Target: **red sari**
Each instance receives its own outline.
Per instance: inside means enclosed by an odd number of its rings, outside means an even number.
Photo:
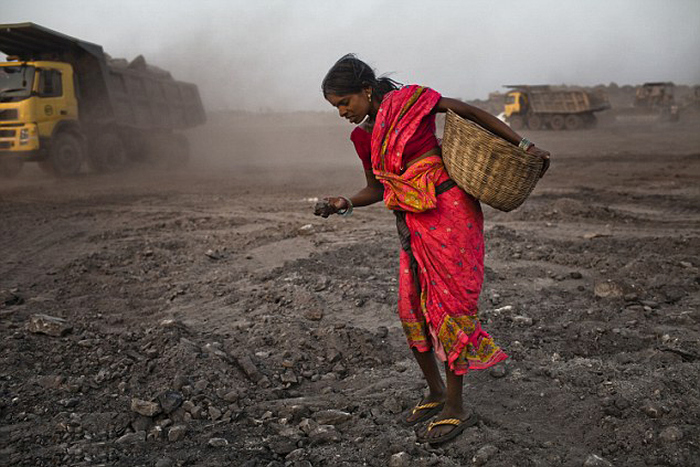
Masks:
[[[415,163],[404,171],[402,156],[407,141],[412,138],[422,118],[431,113],[441,96],[431,89],[412,85],[389,93],[384,97],[376,119],[371,141],[372,167],[375,176],[384,186],[384,201],[388,208],[398,212],[404,226],[406,240],[410,234],[410,247],[401,251],[398,312],[409,346],[422,352],[433,350],[457,374],[465,374],[470,369],[485,369],[508,357],[481,327],[477,314],[477,307],[484,274],[483,216],[478,201],[456,187],[436,195],[436,187],[450,179],[439,156],[430,156]]]

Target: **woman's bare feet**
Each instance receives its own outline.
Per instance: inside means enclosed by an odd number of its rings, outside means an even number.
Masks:
[[[432,443],[441,443],[453,439],[457,436],[466,428],[472,426],[476,423],[476,416],[473,410],[469,409],[450,407],[447,404],[437,416],[433,422],[424,426],[417,433],[418,440],[421,442]]]
[[[450,440],[459,435],[466,427],[476,424],[476,416],[473,410],[463,407],[462,387],[463,375],[457,375],[446,363],[445,367],[446,375],[446,394],[445,405],[433,422],[432,422],[425,427],[417,434],[419,441],[438,444]]]
[[[443,409],[445,398],[445,392],[435,392],[437,393],[430,392],[427,396],[423,397],[419,403],[412,409],[407,414],[404,419],[404,423],[409,426],[424,421],[433,416]]]

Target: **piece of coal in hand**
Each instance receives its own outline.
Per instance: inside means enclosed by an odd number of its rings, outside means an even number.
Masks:
[[[325,218],[329,217],[329,216],[335,212],[335,210],[328,200],[321,200],[316,203],[314,210],[314,214],[318,216],[319,215]]]

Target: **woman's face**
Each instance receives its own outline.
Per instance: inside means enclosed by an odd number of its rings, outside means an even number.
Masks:
[[[371,104],[368,95],[368,91],[364,90],[356,93],[341,95],[330,93],[325,96],[327,101],[332,105],[338,109],[339,116],[346,119],[351,123],[358,125],[369,115],[371,108]]]

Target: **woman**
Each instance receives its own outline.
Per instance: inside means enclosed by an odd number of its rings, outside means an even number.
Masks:
[[[437,416],[419,436],[419,440],[435,444],[448,441],[476,422],[475,414],[462,403],[462,377],[471,369],[484,369],[508,358],[481,327],[477,314],[477,303],[483,280],[483,219],[479,202],[455,186],[443,166],[439,144],[435,135],[435,114],[450,109],[462,117],[473,121],[513,144],[545,159],[545,171],[548,166],[549,154],[518,135],[494,116],[458,100],[444,97],[431,89],[413,85],[400,88],[393,80],[385,77],[377,78],[370,66],[350,54],[341,58],[328,72],[322,83],[322,90],[327,101],[338,109],[339,115],[357,126],[350,136],[365,168],[366,186],[351,197],[327,197],[316,206],[315,214],[327,217],[332,214],[350,215],[354,207],[367,206],[382,200],[396,214],[401,244],[398,313],[410,347],[427,381],[429,392],[406,416],[403,422],[411,426]],[[439,372],[436,357],[445,364],[446,386]]]

